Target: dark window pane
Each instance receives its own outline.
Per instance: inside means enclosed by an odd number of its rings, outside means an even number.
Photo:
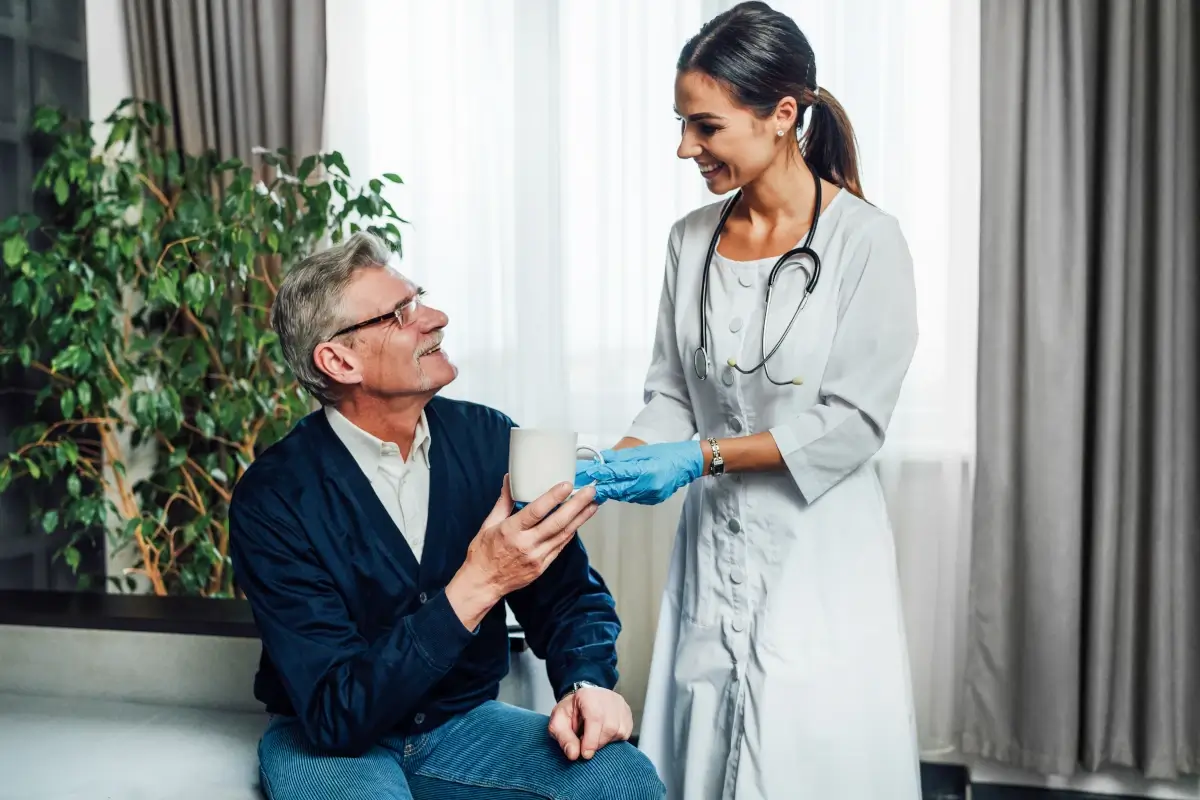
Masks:
[[[5,190],[0,192],[0,220],[6,219],[17,211],[17,147],[15,143],[0,142],[0,187],[9,187]]]
[[[33,590],[35,586],[34,554],[26,554],[15,558],[0,559],[0,589],[19,590]]]
[[[13,15],[13,5],[12,0],[0,0],[0,18],[11,18]]]
[[[82,6],[83,0],[29,0],[29,18],[32,25],[40,34],[46,34],[75,43],[82,43],[84,38],[84,16]]]
[[[43,105],[61,107],[71,114],[76,115],[83,113],[86,109],[84,65],[70,58],[32,47],[30,51],[31,71],[31,89],[34,106]]]
[[[15,84],[15,73],[14,56],[15,46],[12,39],[5,37],[0,37],[0,122],[12,123],[16,121],[16,100],[18,88]]]

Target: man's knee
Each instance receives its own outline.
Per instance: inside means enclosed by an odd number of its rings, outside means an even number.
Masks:
[[[665,796],[665,787],[649,759],[628,742],[611,743],[600,750],[592,760],[603,764],[602,780],[597,787],[599,794],[591,795],[600,800],[662,800]]]

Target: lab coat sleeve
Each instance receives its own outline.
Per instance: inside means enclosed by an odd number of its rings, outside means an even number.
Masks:
[[[673,227],[668,240],[668,248],[651,362],[644,385],[644,407],[635,418],[625,435],[650,443],[688,440],[696,434],[697,429],[678,343],[676,328],[676,288],[684,222],[680,221]]]
[[[307,542],[306,534],[282,498],[261,484],[252,489],[240,485],[230,509],[231,551],[238,583],[249,601],[264,647],[277,669],[310,743],[327,752],[351,756],[365,752],[400,719],[444,676],[475,636],[460,621],[443,592],[438,593],[411,615],[398,615],[389,632],[370,643],[359,632],[335,584]]]
[[[815,405],[770,431],[796,484],[808,504],[813,502],[875,454],[884,442],[886,431],[919,339],[912,257],[898,224],[893,217],[882,217],[869,226],[851,251],[839,288],[838,325]]]

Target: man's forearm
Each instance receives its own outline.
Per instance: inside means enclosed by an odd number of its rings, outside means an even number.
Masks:
[[[467,630],[474,631],[490,611],[502,599],[497,589],[468,565],[463,565],[445,588],[446,597],[459,619]]]

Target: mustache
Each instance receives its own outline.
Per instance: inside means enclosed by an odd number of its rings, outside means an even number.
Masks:
[[[444,332],[438,331],[420,345],[414,354],[418,357],[422,356],[438,348],[441,344],[444,338]]]

